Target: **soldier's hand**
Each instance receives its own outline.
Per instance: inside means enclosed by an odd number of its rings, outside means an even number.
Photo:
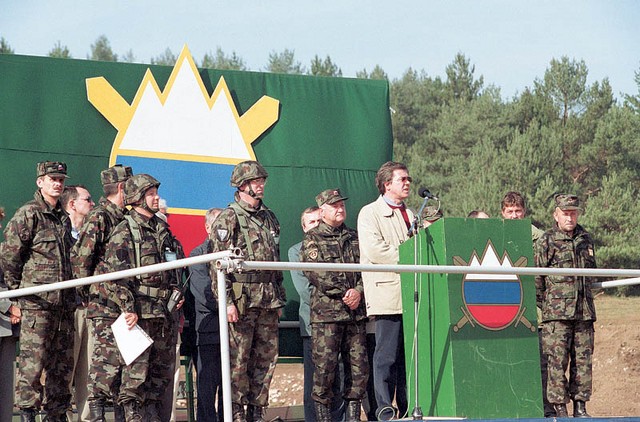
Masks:
[[[21,320],[21,312],[20,308],[12,304],[9,308],[9,312],[10,320],[11,324],[18,324]]]
[[[183,305],[185,301],[184,295],[181,300],[177,303],[176,308],[176,310],[179,310]]]
[[[125,312],[124,314],[127,327],[130,330],[135,326],[138,320],[138,316],[137,313],[127,313]]]
[[[238,312],[236,306],[232,304],[227,306],[227,316],[228,322],[229,322],[233,323],[238,321]]]
[[[361,295],[360,294],[357,290],[353,289],[349,289],[345,294],[343,298],[343,301],[351,310],[355,310],[359,305],[361,299]]]

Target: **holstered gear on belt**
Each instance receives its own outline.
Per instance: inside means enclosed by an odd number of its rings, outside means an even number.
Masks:
[[[245,239],[247,260],[257,260],[264,259],[264,256],[257,254],[249,232],[251,224],[263,228],[263,232],[268,233],[264,238],[268,250],[275,251],[274,256],[277,256],[279,248],[279,234],[272,230],[267,230],[263,222],[257,220],[248,213],[236,202],[230,204],[230,208],[235,212],[242,235]],[[247,304],[247,294],[244,288],[244,284],[254,284],[263,283],[267,284],[277,282],[276,277],[277,272],[271,271],[265,271],[263,272],[254,272],[234,274],[231,288],[233,292],[234,303],[240,315],[244,314]],[[265,214],[268,221],[268,227],[277,227],[277,222],[272,213],[269,211]]]
[[[166,289],[157,288],[146,285],[138,285],[135,290],[137,294],[153,298],[163,299],[167,299],[170,295],[170,290]]]
[[[244,285],[248,284],[269,283],[274,282],[276,277],[274,272],[270,271],[266,272],[246,273],[234,274],[235,281],[232,282],[232,286],[234,301],[236,307],[239,315],[243,315],[246,309],[247,299],[246,293],[244,290]]]

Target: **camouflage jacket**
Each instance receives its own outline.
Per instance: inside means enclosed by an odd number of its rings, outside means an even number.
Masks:
[[[15,289],[53,283],[71,279],[69,252],[72,242],[70,234],[70,222],[68,216],[58,202],[54,208],[47,204],[39,190],[34,194],[34,199],[19,208],[4,230],[5,240],[0,249],[5,275],[5,281],[9,289]],[[75,309],[76,297],[74,288],[21,297],[17,300],[22,309]]]
[[[104,260],[106,245],[114,228],[124,219],[125,211],[105,198],[101,198],[98,205],[86,217],[78,238],[71,251],[71,264],[74,278],[78,278],[107,273],[108,271]],[[87,308],[87,317],[91,318],[98,317],[114,317],[113,304],[109,304],[105,301],[109,294],[104,286],[108,283],[95,283],[82,289],[88,303]],[[119,314],[115,310],[115,317]]]
[[[212,252],[225,251],[235,247],[240,248],[246,260],[265,261],[280,261],[279,246],[280,226],[275,214],[262,203],[255,209],[240,199],[236,192],[235,201],[216,218],[211,230]],[[227,305],[235,303],[239,310],[251,307],[269,309],[284,307],[286,301],[286,295],[283,285],[283,275],[281,271],[257,271],[227,275]],[[216,284],[217,276],[214,268],[211,268],[211,277],[213,281],[213,291],[215,296],[217,290]]]
[[[141,276],[122,279],[104,284],[109,295],[105,298],[107,303],[113,303],[117,308],[113,309],[115,317],[121,312],[136,312],[141,319],[156,318],[164,318],[168,316],[166,305],[173,288],[177,286],[179,278],[175,270],[158,273],[146,274]],[[178,259],[184,257],[181,244],[171,233],[167,224],[155,216],[148,220],[134,209],[128,214],[139,228],[141,241],[139,262],[141,267],[167,261],[165,251],[175,252]],[[105,267],[109,273],[138,267],[134,242],[133,228],[128,220],[124,219],[114,229],[106,246],[105,255]]]
[[[311,314],[310,318],[312,323],[323,322],[360,321],[366,317],[364,291],[361,273],[330,271],[326,272],[304,271],[305,275],[313,287],[311,294]],[[337,229],[322,222],[319,226],[308,231],[305,235],[300,254],[301,262],[336,263],[359,263],[359,245],[357,232],[343,224]],[[342,299],[346,292],[353,288],[361,294],[360,306],[354,310],[349,309]]]
[[[596,320],[596,315],[591,288],[592,279],[588,277],[564,276],[535,276],[537,305],[542,309],[542,321],[561,320]],[[578,224],[574,230],[573,236],[569,236],[555,225],[553,229],[546,231],[536,243],[535,248],[535,262],[537,267],[564,268],[596,268],[596,264],[593,241],[590,235]]]

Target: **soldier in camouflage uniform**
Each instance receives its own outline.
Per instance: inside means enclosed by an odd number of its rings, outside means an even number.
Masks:
[[[20,307],[22,314],[22,322],[16,384],[16,404],[21,410],[22,421],[35,421],[36,414],[42,405],[46,416],[45,421],[66,421],[66,412],[70,405],[69,379],[73,368],[73,355],[74,311],[76,303],[75,289],[66,289],[20,297],[13,305]],[[34,199],[18,209],[4,231],[5,239],[0,251],[6,284],[10,290],[53,283],[71,279],[69,257],[71,243],[69,218],[60,205],[59,198],[63,191],[67,170],[66,164],[61,162],[42,162],[37,164],[37,189]],[[45,377],[44,391],[40,380],[44,371]]]
[[[227,287],[227,313],[230,336],[230,355],[233,421],[263,421],[263,408],[268,406],[268,394],[278,355],[278,321],[281,310],[287,300],[282,283],[283,276],[281,271],[257,271],[229,275]],[[237,188],[234,202],[220,214],[213,224],[211,234],[213,251],[224,251],[235,247],[241,249],[246,259],[253,261],[279,261],[279,243],[280,225],[275,215],[262,201],[267,175],[266,171],[257,161],[245,161],[236,165],[231,175],[231,185]],[[211,267],[212,281],[217,279],[215,269]],[[214,294],[218,290],[214,285]]]
[[[113,302],[124,315],[127,326],[131,328],[137,323],[155,342],[129,365],[123,367],[118,401],[124,408],[126,420],[160,422],[159,409],[160,401],[172,378],[175,355],[175,336],[172,331],[173,322],[167,308],[168,300],[178,284],[178,278],[175,271],[166,271],[118,280],[105,286],[109,292],[108,300]],[[131,212],[114,228],[105,250],[105,267],[112,272],[165,262],[172,259],[184,257],[181,246],[169,230],[167,225],[154,215],[158,210],[158,188],[160,183],[149,174],[137,174],[128,179],[125,185],[125,203],[132,206]]]
[[[337,374],[338,359],[341,355],[344,364],[344,398],[346,402],[346,421],[360,421],[361,401],[366,392],[369,370],[366,346],[366,312],[364,307],[362,278],[360,273],[350,272],[326,272],[304,271],[312,286],[311,299],[312,353],[315,370],[312,397],[315,403],[317,422],[331,422],[330,405],[333,394],[332,385]],[[357,232],[343,224],[346,218],[345,199],[338,189],[328,189],[317,195],[316,202],[321,209],[322,221],[319,226],[311,229],[305,235],[301,252],[301,261],[306,262],[337,263],[359,263],[359,245]]]
[[[105,402],[114,400],[120,381],[121,367],[125,366],[113,337],[111,326],[120,313],[120,309],[108,300],[108,292],[104,283],[96,283],[82,289],[86,296],[89,337],[94,345],[90,358],[90,380],[88,401],[91,421],[97,422],[104,421]],[[116,165],[101,172],[101,178],[104,194],[99,203],[86,217],[78,239],[71,251],[71,264],[74,278],[81,278],[108,272],[104,260],[105,248],[113,230],[124,218],[126,211],[124,205],[124,184],[132,175],[132,167]],[[114,411],[116,415],[116,421],[124,421],[124,416],[120,406],[114,405]]]
[[[590,398],[592,390],[592,357],[594,345],[594,324],[596,314],[591,287],[591,277],[563,276],[535,276],[538,307],[542,308],[542,334],[543,352],[547,357],[547,399],[553,406],[558,417],[566,417],[569,398],[573,400],[573,417],[588,417],[585,404]],[[580,211],[580,204],[578,196],[561,194],[555,196],[554,228],[545,232],[536,244],[535,257],[536,266],[556,268],[596,268],[593,240],[583,227],[577,224]],[[570,358],[575,362],[570,371],[570,378],[568,383],[565,375]]]

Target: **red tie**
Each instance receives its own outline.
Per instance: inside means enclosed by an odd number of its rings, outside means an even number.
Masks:
[[[411,223],[408,215],[406,209],[405,205],[404,203],[398,206],[387,204],[391,207],[389,208],[395,209],[399,209],[406,224],[408,230],[411,226]]]

